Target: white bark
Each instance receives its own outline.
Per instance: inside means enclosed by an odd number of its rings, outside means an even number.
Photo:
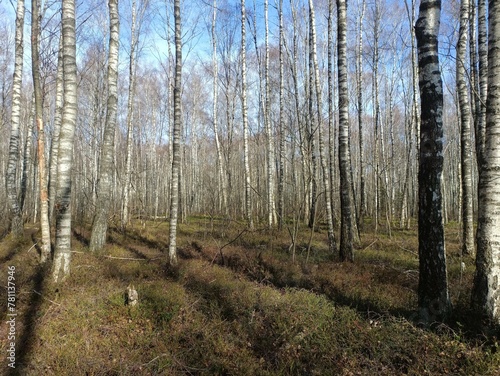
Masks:
[[[489,1],[488,71],[488,86],[484,154],[480,165],[479,194],[479,209],[477,235],[476,275],[474,279],[473,296],[473,305],[492,323],[496,325],[500,324],[500,186],[498,182],[500,178],[500,3],[493,1]]]
[[[23,234],[23,223],[20,203],[16,186],[16,176],[19,146],[19,130],[21,106],[21,97],[22,79],[24,43],[23,39],[24,17],[25,11],[24,0],[17,0],[16,17],[15,50],[14,70],[12,88],[11,130],[9,148],[9,152],[6,181],[7,194],[9,202],[11,226],[11,231],[15,236],[19,236]]]
[[[64,78],[64,97],[63,114],[59,142],[59,151],[57,176],[58,180],[56,198],[56,238],[53,268],[53,278],[56,283],[62,281],[68,276],[70,271],[71,251],[71,173],[73,162],[73,147],[77,113],[77,86],[76,63],[75,0],[63,0],[62,5],[63,64]]]

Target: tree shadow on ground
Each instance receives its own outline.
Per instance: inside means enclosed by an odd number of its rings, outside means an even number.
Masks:
[[[16,368],[9,368],[7,375],[10,376],[20,376],[25,375],[27,370],[26,368],[30,360],[33,349],[37,339],[37,319],[43,299],[44,281],[47,271],[47,267],[42,266],[38,266],[32,280],[33,282],[27,310],[22,317],[22,332],[16,344]],[[16,316],[16,320],[20,317]]]

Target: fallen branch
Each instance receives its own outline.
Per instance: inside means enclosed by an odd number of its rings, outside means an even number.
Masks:
[[[29,249],[27,252],[28,254],[38,243],[39,242],[35,242]]]
[[[378,238],[376,239],[371,243],[363,249],[361,250],[363,251],[367,250],[369,248],[379,240]]]
[[[103,256],[106,258],[113,259],[123,260],[136,261],[149,261],[149,259],[145,258],[136,258],[120,257],[116,257],[108,255]]]

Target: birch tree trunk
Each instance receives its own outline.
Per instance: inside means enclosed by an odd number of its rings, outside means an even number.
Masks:
[[[478,38],[479,72],[479,94],[480,98],[479,102],[477,118],[475,125],[476,150],[478,163],[480,165],[483,161],[483,157],[485,145],[486,113],[486,109],[488,85],[488,35],[486,15],[486,0],[478,0]]]
[[[265,83],[265,92],[264,119],[267,138],[267,171],[268,179],[267,183],[268,193],[267,207],[268,215],[268,227],[271,228],[276,221],[276,215],[274,187],[275,183],[275,158],[272,127],[270,118],[271,104],[270,102],[271,96],[269,74],[269,33],[268,10],[268,0],[264,0],[265,24],[265,65],[264,69]]]
[[[310,27],[312,54],[314,70],[311,74],[314,74],[314,80],[316,95],[316,123],[312,126],[317,127],[319,135],[319,146],[320,162],[323,174],[323,179],[326,207],[326,211],[328,227],[328,236],[329,250],[332,254],[337,251],[336,242],[333,224],[332,207],[329,170],[327,165],[326,154],[322,132],[322,115],[321,88],[319,78],[319,70],[317,58],[316,35],[316,30],[315,13],[313,1],[309,0],[309,7]]]
[[[472,172],[471,124],[468,92],[466,82],[466,68],[465,70],[468,31],[469,11],[469,0],[461,0],[460,13],[460,23],[457,47],[456,74],[457,89],[460,111],[461,158],[462,194],[462,254],[467,255],[474,255],[473,201]]]
[[[358,23],[358,37],[356,55],[356,66],[357,88],[357,95],[358,129],[360,168],[359,174],[360,178],[360,202],[358,224],[358,228],[362,228],[364,224],[364,217],[366,214],[366,205],[364,161],[363,118],[363,64],[362,60],[363,44],[363,22],[366,5],[366,1],[363,0],[361,6]]]
[[[417,40],[421,105],[420,152],[418,179],[419,183],[419,221],[418,225],[419,247],[419,271],[418,302],[420,318],[425,323],[443,319],[450,309],[450,303],[448,291],[444,231],[442,212],[442,199],[443,141],[443,93],[438,54],[438,35],[440,22],[441,0],[422,0],[420,5],[419,16],[415,26]]]
[[[252,215],[251,178],[250,172],[249,151],[249,142],[248,137],[249,137],[247,109],[247,90],[246,45],[246,17],[245,0],[241,0],[241,76],[241,92],[243,129],[244,145],[244,158],[245,180],[245,214],[248,224],[250,230],[253,230],[254,227]]]
[[[280,231],[283,227],[284,217],[285,214],[284,209],[284,190],[285,168],[285,134],[284,117],[285,113],[284,92],[284,67],[283,56],[284,42],[283,7],[283,0],[279,0],[278,10],[279,26],[279,166],[278,189],[278,227]]]
[[[216,144],[217,162],[217,169],[219,186],[222,196],[222,206],[224,214],[228,215],[228,197],[227,180],[224,173],[223,164],[223,159],[219,135],[218,112],[218,70],[217,47],[216,21],[217,17],[217,1],[213,0],[213,13],[211,33],[212,33],[212,54],[213,76],[213,106],[212,110],[213,116],[213,121],[214,135]]]
[[[174,108],[174,118],[172,154],[172,174],[170,212],[169,245],[169,266],[176,266],[178,262],[177,258],[176,239],[179,203],[179,182],[181,155],[181,149],[180,145],[181,137],[182,120],[181,103],[182,77],[182,45],[180,0],[174,0],[175,46],[175,72],[173,92]]]
[[[500,324],[500,187],[498,183],[500,176],[500,3],[490,0],[488,12],[489,17],[488,56],[488,86],[484,154],[479,167],[479,207],[478,214],[476,271],[472,294],[472,306],[477,309],[490,324],[496,325]]]
[[[51,251],[49,213],[48,200],[48,192],[46,172],[45,147],[45,135],[43,117],[42,91],[40,81],[39,39],[40,31],[40,22],[39,5],[38,0],[31,0],[32,19],[31,32],[31,50],[32,70],[35,104],[35,120],[37,125],[38,137],[38,167],[40,198],[40,222],[42,234],[41,245],[41,251],[40,262],[45,263],[50,256]]]
[[[101,153],[97,193],[96,210],[93,222],[89,248],[93,252],[101,250],[106,243],[106,239],[108,224],[108,216],[111,203],[113,186],[113,170],[114,142],[117,117],[117,106],[118,98],[117,93],[118,71],[119,31],[118,0],[108,0],[110,24],[110,34],[109,41],[107,83],[108,91],[106,116]]]
[[[70,274],[71,248],[71,174],[73,160],[73,147],[77,113],[77,86],[76,63],[75,8],[75,0],[62,0],[62,7],[63,64],[64,78],[64,102],[61,129],[59,138],[56,205],[56,237],[53,268],[53,278],[56,283],[65,279]]]
[[[15,236],[21,236],[23,233],[23,226],[22,211],[17,191],[16,180],[17,164],[19,153],[19,133],[21,102],[22,74],[23,66],[24,40],[23,35],[25,7],[24,0],[17,0],[16,16],[15,49],[14,71],[12,86],[11,132],[10,136],[8,164],[6,178],[6,186],[10,212],[10,221],[11,233]]]
[[[353,248],[352,218],[351,187],[349,141],[349,120],[348,116],[349,104],[349,96],[347,82],[347,9],[346,0],[337,0],[338,26],[338,74],[339,96],[339,151],[341,214],[340,248],[339,253],[341,261],[354,261]]]
[[[53,224],[54,212],[54,207],[56,196],[56,189],[58,161],[58,157],[59,137],[62,117],[63,105],[63,93],[64,89],[63,82],[64,79],[63,75],[62,40],[62,34],[59,41],[58,61],[57,65],[56,88],[55,113],[54,118],[54,130],[50,154],[49,179],[49,222]]]
[[[127,125],[126,148],[125,173],[124,179],[121,224],[122,230],[129,224],[129,206],[130,194],[131,176],[132,158],[133,136],[133,106],[135,91],[135,74],[136,52],[137,41],[136,32],[136,1],[132,0],[132,7],[131,38],[129,62],[129,82],[127,106],[127,114],[126,121]]]

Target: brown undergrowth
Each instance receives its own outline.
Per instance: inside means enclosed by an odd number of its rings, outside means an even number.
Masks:
[[[325,230],[314,231],[309,251],[309,229],[301,228],[297,238],[295,263],[290,254],[290,237],[286,231],[267,230],[247,231],[238,223],[199,217],[180,225],[179,240],[180,265],[174,274],[165,269],[168,243],[168,225],[163,222],[153,222],[129,228],[126,232],[111,230],[108,244],[100,254],[90,254],[87,248],[88,228],[76,229],[73,245],[72,274],[64,284],[54,287],[44,269],[39,268],[31,234],[18,241],[7,237],[0,242],[1,280],[6,281],[6,265],[16,265],[17,317],[16,370],[9,369],[4,359],[0,369],[6,375],[352,375],[496,375],[500,364],[495,336],[483,337],[472,327],[466,310],[473,272],[472,261],[460,259],[456,225],[449,226],[447,234],[450,290],[456,313],[447,324],[436,324],[431,330],[419,328],[411,319],[415,308],[418,272],[416,231],[393,231],[391,238],[385,233],[364,233],[353,264],[336,262],[335,255],[327,254]],[[139,294],[138,307],[124,306],[124,291],[129,284],[134,284]],[[6,302],[4,298],[0,303],[2,317],[0,351],[6,354]],[[459,268],[462,260],[467,269]]]

